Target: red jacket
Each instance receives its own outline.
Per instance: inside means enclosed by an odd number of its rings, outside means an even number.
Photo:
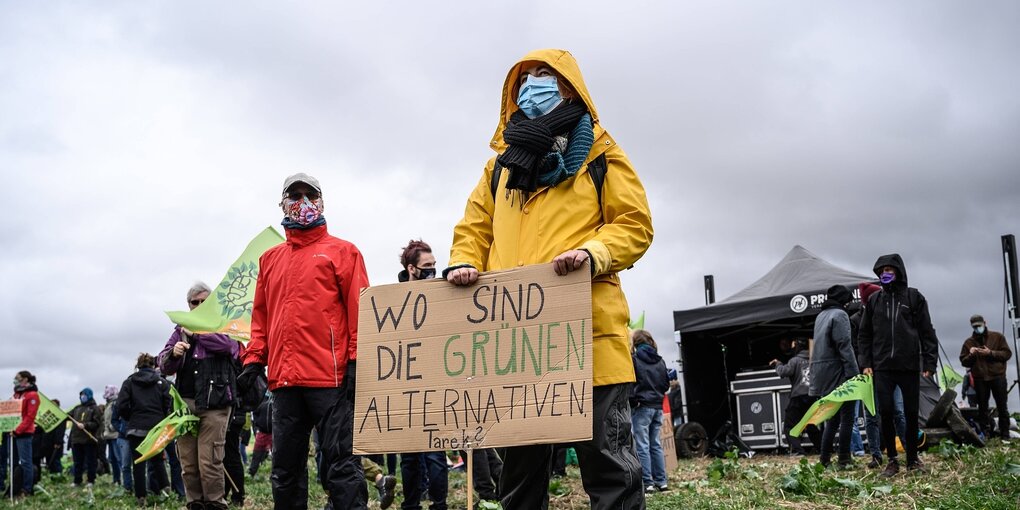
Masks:
[[[286,229],[287,241],[266,251],[261,257],[252,314],[251,339],[243,356],[244,364],[259,363],[268,365],[268,382],[271,390],[283,387],[339,387],[343,380],[347,363],[356,359],[359,296],[361,289],[370,286],[362,255],[352,243],[330,236],[324,225],[307,230]]]
[[[13,434],[16,436],[30,435],[34,433],[36,428],[35,421],[40,403],[35,385],[27,387],[29,388],[22,392],[16,392],[12,398],[22,400],[21,415],[22,419],[18,426],[14,429]]]

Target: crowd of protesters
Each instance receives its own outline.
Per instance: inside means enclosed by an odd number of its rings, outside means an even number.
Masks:
[[[323,189],[316,178],[300,173],[286,178],[276,206],[282,209],[286,241],[262,254],[252,311],[251,339],[247,346],[223,334],[197,334],[177,325],[158,355],[139,354],[133,372],[118,386],[106,385],[100,406],[89,387],[81,389],[79,402],[68,414],[73,484],[90,489],[104,471],[143,507],[152,495],[179,496],[188,509],[222,509],[245,504],[245,480],[258,477],[268,461],[275,508],[308,508],[309,447],[329,508],[367,508],[371,485],[382,509],[395,503],[396,457],[361,458],[353,454],[353,411],[360,291],[370,285],[361,250],[327,231]],[[603,127],[574,57],[562,50],[538,50],[513,63],[506,77],[491,156],[467,201],[463,217],[454,228],[449,264],[440,276],[454,286],[473,286],[482,272],[550,262],[559,276],[580,270],[590,273],[593,308],[593,439],[565,445],[544,444],[455,452],[462,459],[472,455],[474,487],[481,499],[499,501],[504,509],[547,508],[549,478],[562,474],[568,447],[573,450],[592,509],[643,508],[646,495],[669,489],[660,434],[670,377],[653,338],[646,330],[627,331],[628,310],[618,274],[641,259],[654,235],[645,191],[627,156]],[[922,294],[907,286],[906,270],[899,255],[886,255],[874,264],[881,286],[864,299],[855,321],[849,317],[850,290],[834,285],[815,325],[813,355],[803,338],[794,342],[794,357],[786,363],[772,362],[793,385],[785,432],[813,402],[860,372],[874,376],[878,407],[872,439],[880,434],[889,460],[883,476],[899,471],[893,417],[902,408],[907,470],[925,470],[917,455],[918,375],[930,377],[935,368],[937,341]],[[16,375],[14,398],[23,400],[23,422],[8,436],[18,457],[17,491],[32,494],[35,477],[34,459],[54,473],[63,473],[64,426],[42,433],[34,423],[39,396],[35,376],[24,370]],[[1006,414],[1004,364],[1011,354],[1000,334],[986,331],[983,318],[975,315],[960,361],[972,368],[979,406],[986,410],[990,394],[999,408],[1001,432]],[[446,452],[404,452],[399,461],[404,510],[419,509],[427,497],[433,510],[446,510],[451,463]],[[171,384],[198,422],[194,434],[184,434],[162,452],[142,463],[139,447],[150,430],[174,410]],[[829,465],[838,428],[838,466],[849,467],[855,407],[848,405],[809,437],[821,450],[821,463]],[[399,282],[436,278],[436,258],[427,242],[411,240],[400,254]],[[189,289],[185,300],[192,311],[210,297],[211,288],[199,282]],[[789,437],[794,452],[804,453],[799,438]],[[255,445],[249,460],[246,452],[253,431]],[[881,451],[874,447],[875,462],[882,462]]]
[[[800,438],[789,432],[816,400],[827,395],[859,372],[872,377],[877,413],[866,412],[865,420],[871,456],[868,468],[879,468],[883,462],[883,449],[888,459],[880,477],[893,477],[900,471],[899,452],[906,453],[906,471],[928,473],[919,456],[919,405],[921,380],[933,382],[938,358],[938,339],[932,324],[927,302],[922,293],[909,285],[904,261],[897,253],[877,258],[873,270],[880,284],[864,282],[858,286],[860,303],[853,303],[850,289],[837,284],[828,289],[827,298],[814,322],[813,349],[809,354],[807,339],[795,339],[794,355],[786,364],[775,359],[771,363],[779,376],[789,378],[792,389],[786,411],[784,429],[792,454],[805,455]],[[1013,356],[1002,334],[989,330],[982,315],[974,315],[969,319],[973,334],[963,342],[959,360],[968,370],[963,388],[970,405],[977,408],[975,424],[980,436],[1010,439],[1010,424],[1006,395],[1006,362]],[[854,401],[841,404],[835,415],[823,423],[821,435],[812,425],[806,429],[812,444],[819,449],[821,465],[829,466],[838,429],[838,468],[847,469],[853,466],[851,455],[865,455],[856,420],[861,406]],[[995,398],[998,422],[989,415],[989,397]]]

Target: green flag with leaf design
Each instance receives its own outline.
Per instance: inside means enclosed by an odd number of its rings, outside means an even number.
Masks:
[[[205,301],[192,311],[186,312],[166,312],[171,321],[194,333],[224,333],[237,340],[246,341],[250,340],[251,316],[256,284],[259,272],[259,258],[267,250],[283,241],[283,237],[273,227],[268,227],[250,242],[242,254],[231,266],[226,275]]]
[[[142,455],[133,462],[139,464],[153,457],[163,451],[170,442],[180,435],[197,433],[199,418],[193,414],[177,391],[172,385],[170,391],[173,402],[173,411],[149,431],[145,438],[135,450]]]
[[[869,412],[874,416],[875,410],[872,376],[860,374],[845,382],[830,393],[816,401],[808,410],[800,421],[790,430],[793,436],[799,436],[808,425],[819,425],[836,414],[844,402],[861,400]]]

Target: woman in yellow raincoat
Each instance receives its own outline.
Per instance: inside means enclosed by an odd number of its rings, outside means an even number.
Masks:
[[[590,264],[592,275],[593,339],[593,439],[576,446],[583,481],[593,509],[644,508],[640,468],[632,444],[628,398],[634,375],[627,330],[629,311],[617,273],[632,266],[648,249],[653,235],[645,191],[625,154],[601,124],[574,57],[567,51],[546,49],[531,52],[511,67],[504,85],[498,127],[490,145],[497,155],[490,159],[467,203],[464,216],[455,228],[449,267],[443,276],[456,285],[474,285],[480,272],[551,262],[560,276]],[[500,488],[504,509],[545,508],[548,502],[547,488],[553,449],[550,444],[507,448]]]

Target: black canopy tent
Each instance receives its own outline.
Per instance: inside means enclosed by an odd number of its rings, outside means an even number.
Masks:
[[[797,245],[780,262],[756,282],[726,299],[704,307],[674,312],[674,325],[677,332],[684,386],[685,420],[700,422],[711,435],[732,416],[727,385],[738,371],[765,368],[772,359],[789,357],[780,347],[780,340],[812,336],[814,319],[825,300],[826,290],[834,284],[844,285],[851,290],[855,301],[859,300],[858,283],[876,281],[874,276],[862,275],[835,266]]]

